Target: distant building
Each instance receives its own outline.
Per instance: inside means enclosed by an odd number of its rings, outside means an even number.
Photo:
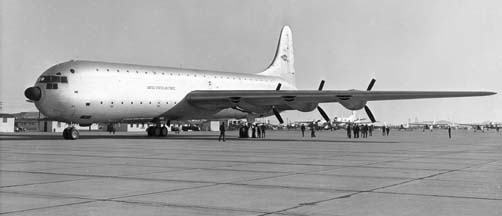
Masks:
[[[127,124],[126,132],[145,132],[148,127],[150,126],[154,126],[156,124],[150,123],[129,123],[131,124]]]
[[[23,131],[49,132],[62,132],[65,128],[69,126],[67,123],[49,120],[46,120],[44,115],[38,112],[22,112],[20,113],[11,114],[15,117],[15,127],[19,128]],[[79,130],[98,130],[99,126],[96,124],[92,124],[91,126],[81,127],[78,125],[73,125]]]
[[[7,114],[0,114],[0,118],[2,118],[2,120],[0,123],[0,132],[14,132],[15,130],[15,118],[13,115]]]

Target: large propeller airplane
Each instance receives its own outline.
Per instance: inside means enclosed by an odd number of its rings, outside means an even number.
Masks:
[[[337,102],[349,110],[359,110],[363,108],[372,122],[377,121],[367,105],[367,101],[455,97],[482,96],[496,94],[492,92],[472,91],[371,91],[375,82],[373,78],[365,91],[357,90],[323,90],[324,80],[317,90],[298,90],[295,85],[295,75],[292,32],[288,26],[284,26],[281,32],[276,53],[271,65],[264,71],[256,74],[235,73],[188,69],[90,61],[73,60],[54,65],[41,74],[34,86],[26,89],[25,96],[49,119],[68,123],[75,125],[87,126],[93,123],[144,122],[152,122],[156,124],[147,129],[148,136],[167,136],[167,128],[172,120],[180,120],[203,119],[208,120],[241,119],[245,118],[251,123],[256,118],[275,115],[281,124],[284,122],[280,113],[287,110],[295,110],[309,112],[317,109],[324,119],[330,123],[329,117],[319,104],[324,103]],[[76,128],[70,126],[63,131],[63,138],[68,139],[79,139],[79,133]]]

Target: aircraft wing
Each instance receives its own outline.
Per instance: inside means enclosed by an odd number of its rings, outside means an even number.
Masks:
[[[271,112],[272,107],[277,110],[290,110],[311,111],[316,108],[318,103],[338,102],[345,106],[346,103],[364,103],[367,101],[392,100],[432,98],[483,96],[495,94],[494,92],[470,91],[387,91],[335,90],[325,90],[321,91],[317,90],[197,90],[189,93],[174,107],[162,115],[170,118],[177,119],[195,115],[201,110],[221,110],[229,108],[251,113],[260,113]]]
[[[292,103],[315,103],[342,102],[350,100],[365,101],[394,100],[411,99],[434,98],[459,97],[482,96],[496,94],[493,92],[467,91],[366,91],[354,90],[342,91],[326,90],[322,91],[312,90],[282,90],[278,91],[272,90],[197,90],[189,93],[186,97],[189,103],[198,106],[211,106],[230,107],[242,101],[256,105],[267,106],[278,105]]]

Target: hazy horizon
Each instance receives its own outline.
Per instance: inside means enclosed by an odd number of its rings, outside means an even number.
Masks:
[[[72,59],[90,60],[250,73],[261,72],[272,60],[281,28],[289,24],[293,33],[297,88],[302,89],[316,89],[322,79],[326,80],[325,89],[341,90],[352,89],[365,89],[372,77],[377,80],[373,90],[457,90],[495,91],[497,95],[485,97],[368,102],[377,120],[390,123],[401,123],[418,120],[446,120],[465,123],[482,122],[488,120],[502,122],[502,27],[502,2],[493,0],[477,1],[402,1],[396,0],[374,1],[369,0],[323,1],[199,1],[191,0],[169,1],[73,1],[56,0],[52,1],[1,0],[0,67],[2,113],[37,111],[33,104],[26,102],[23,93],[25,88],[32,86],[39,75],[52,65]],[[283,114],[285,120],[309,120],[322,118],[317,111],[303,113],[294,111]],[[321,104],[330,116],[348,116],[350,112],[337,103]],[[357,115],[368,118],[362,109]]]

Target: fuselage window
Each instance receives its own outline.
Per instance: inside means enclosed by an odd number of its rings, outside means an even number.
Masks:
[[[111,102],[111,104],[114,104],[114,102]]]
[[[96,69],[96,71],[99,71],[99,69]]]
[[[46,85],[46,89],[58,89],[58,87],[57,83],[47,83]]]
[[[143,104],[141,101],[140,104]]]
[[[117,68],[117,72],[121,72],[118,70]]]
[[[84,104],[87,106],[90,106],[90,103],[88,102]]]
[[[133,104],[133,102],[130,103]]]
[[[124,104],[123,100],[121,103],[122,104]]]
[[[61,83],[68,83],[68,80],[66,76],[62,76],[64,77],[61,77]]]
[[[151,102],[150,100],[149,104],[153,103]]]
[[[109,69],[105,69],[108,71],[109,71]]]
[[[72,73],[75,73],[75,70],[74,69],[70,69],[71,74]]]
[[[126,70],[127,73],[129,73],[129,70]]]

